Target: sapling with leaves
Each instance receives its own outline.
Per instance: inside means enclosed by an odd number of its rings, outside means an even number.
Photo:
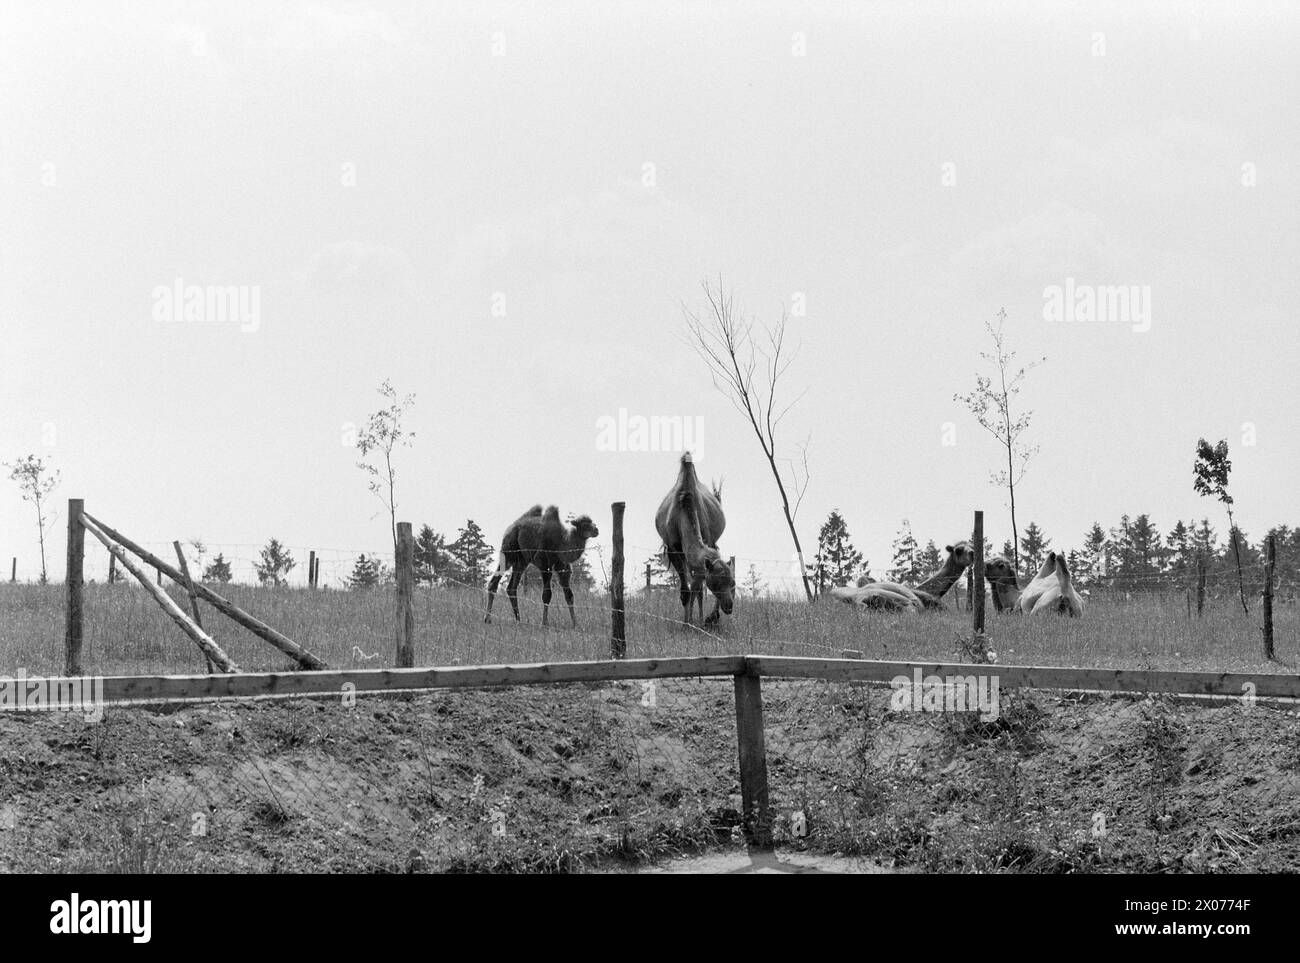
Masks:
[[[1230,540],[1234,555],[1238,579],[1240,601],[1245,613],[1249,614],[1245,590],[1238,531],[1235,524],[1232,507],[1235,501],[1228,491],[1228,484],[1231,467],[1227,442],[1222,439],[1213,447],[1202,437],[1197,443],[1196,458],[1193,468],[1194,474],[1194,489],[1199,495],[1216,497],[1225,506],[1229,522]]]

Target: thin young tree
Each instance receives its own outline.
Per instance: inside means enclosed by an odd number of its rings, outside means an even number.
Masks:
[[[1212,448],[1204,438],[1199,438],[1197,444],[1196,459],[1193,466],[1195,491],[1202,496],[1213,496],[1223,503],[1227,511],[1231,544],[1234,554],[1238,579],[1240,600],[1245,613],[1249,614],[1244,585],[1244,577],[1238,535],[1232,511],[1234,500],[1227,490],[1231,466],[1227,441],[1222,439]]]
[[[59,482],[60,474],[57,470],[52,470],[36,455],[30,454],[23,458],[3,464],[10,472],[9,478],[19,485],[22,500],[33,503],[37,512],[41,565],[40,583],[48,583],[44,536],[47,525],[53,518],[46,513],[46,501]]]
[[[363,459],[356,464],[368,475],[368,489],[382,502],[389,512],[391,533],[394,555],[397,551],[395,482],[396,472],[393,462],[393,453],[397,447],[409,447],[415,434],[402,428],[402,418],[414,403],[414,393],[400,397],[389,381],[385,380],[377,390],[386,399],[387,404],[370,415],[365,426],[358,434],[356,445]],[[382,469],[368,460],[372,457],[383,460]]]
[[[1017,414],[1014,410],[1014,403],[1027,372],[1045,361],[1045,356],[1015,370],[1014,363],[1016,352],[1008,349],[1004,332],[1006,312],[1004,308],[998,313],[996,326],[987,320],[985,326],[994,344],[993,352],[981,352],[980,356],[996,369],[992,377],[977,373],[975,390],[965,395],[954,395],[954,400],[963,403],[975,417],[978,424],[996,438],[1006,455],[1006,469],[990,473],[991,484],[1008,489],[1012,535],[1013,564],[1019,572],[1019,536],[1016,521],[1015,489],[1024,476],[1029,461],[1038,451],[1038,446],[1027,446],[1019,439],[1029,427],[1033,411],[1027,410]]]
[[[787,350],[785,336],[788,313],[783,310],[779,323],[761,326],[761,342],[756,336],[756,321],[741,319],[732,293],[726,290],[720,277],[715,291],[708,280],[701,283],[709,309],[703,316],[682,305],[688,333],[687,340],[707,365],[713,383],[749,421],[775,481],[785,520],[794,544],[807,600],[813,600],[813,591],[795,522],[808,483],[807,444],[800,446],[802,469],[788,458],[789,485],[778,463],[777,429],[785,415],[802,398],[802,392],[782,407],[777,400],[782,380],[798,350]]]

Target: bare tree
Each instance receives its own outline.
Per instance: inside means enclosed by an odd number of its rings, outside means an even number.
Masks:
[[[366,425],[359,434],[355,445],[364,459],[356,464],[369,476],[368,488],[389,510],[392,541],[395,556],[397,550],[394,451],[399,445],[409,447],[415,434],[403,429],[401,423],[403,415],[414,404],[414,393],[400,398],[387,379],[377,389],[389,404],[370,415]],[[366,460],[373,453],[378,453],[383,458],[383,470]]]
[[[701,283],[709,309],[704,317],[681,305],[688,329],[688,341],[708,366],[713,383],[749,421],[771,470],[779,492],[783,513],[793,541],[807,598],[812,601],[813,595],[795,522],[808,483],[807,442],[800,447],[802,471],[793,459],[781,459],[788,464],[789,488],[778,464],[776,430],[783,418],[802,396],[802,392],[778,411],[776,399],[780,382],[797,352],[785,350],[785,331],[788,314],[784,310],[778,324],[762,327],[762,344],[755,340],[755,322],[738,318],[733,295],[725,290],[720,277],[715,291],[707,280]],[[795,496],[792,506],[790,492]]]
[[[996,328],[992,322],[986,321],[985,326],[993,341],[994,351],[980,353],[980,357],[996,368],[996,379],[977,373],[975,391],[965,395],[954,395],[954,400],[963,403],[975,417],[979,425],[996,438],[1006,453],[1006,469],[990,473],[990,482],[1009,491],[1012,540],[1014,570],[1019,571],[1019,539],[1016,518],[1015,487],[1023,479],[1028,462],[1039,450],[1038,446],[1025,446],[1019,439],[1029,425],[1033,412],[1028,410],[1014,416],[1012,403],[1027,372],[1045,361],[1045,356],[1012,372],[1015,352],[1007,349],[1003,329],[1007,313],[1004,308],[998,312]]]
[[[56,470],[50,470],[38,456],[30,454],[14,462],[4,463],[4,467],[10,470],[10,479],[18,484],[22,493],[22,499],[34,503],[37,513],[41,563],[41,584],[48,582],[44,540],[44,534],[47,524],[51,519],[46,513],[45,500],[59,483],[60,473]]]

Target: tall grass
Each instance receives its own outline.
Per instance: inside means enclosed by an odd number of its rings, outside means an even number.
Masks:
[[[1229,597],[1210,599],[1203,618],[1189,617],[1182,594],[1094,594],[1081,619],[988,614],[988,631],[1000,663],[1225,671],[1295,671],[1299,611],[1291,603],[1275,606],[1278,664],[1263,661],[1259,607],[1246,617]],[[970,634],[969,614],[955,609],[918,615],[862,613],[840,603],[742,598],[714,632],[683,626],[675,590],[627,598],[628,657],[753,653],[839,657],[844,649],[860,650],[868,658],[953,661],[957,637]],[[431,665],[607,659],[609,650],[608,598],[580,592],[576,600],[578,627],[573,629],[560,592],[552,600],[550,628],[541,627],[541,603],[536,589],[520,598],[522,622],[515,623],[506,598],[498,597],[490,626],[483,623],[484,592],[466,587],[419,588],[416,597],[417,663]],[[395,603],[391,589],[345,591],[227,585],[222,593],[336,667],[384,667],[393,663]],[[83,660],[87,670],[99,674],[201,673],[204,662],[194,646],[137,585],[98,583],[85,587]],[[0,584],[0,673],[58,674],[63,668],[64,586]],[[204,625],[244,670],[276,670],[290,668],[283,654],[204,605]],[[173,588],[173,595],[188,612],[188,602]]]

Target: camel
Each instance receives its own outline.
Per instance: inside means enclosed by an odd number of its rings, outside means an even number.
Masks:
[[[897,611],[915,611],[943,608],[942,598],[960,578],[965,569],[974,562],[974,553],[968,542],[960,541],[953,545],[945,546],[947,556],[941,568],[915,588],[892,582],[872,582],[864,578],[859,580],[856,587],[831,588],[832,596],[845,602],[870,608]]]
[[[986,566],[986,579],[990,584],[995,609],[1000,612],[1010,610],[1025,614],[1064,613],[1076,618],[1082,615],[1083,599],[1073,587],[1065,556],[1052,550],[1047,556],[1035,577],[1024,586],[1020,586],[1013,567],[1004,557],[995,557]]]
[[[658,508],[655,520],[656,528],[664,543],[668,560],[678,575],[684,624],[692,624],[692,608],[697,603],[703,626],[713,625],[720,620],[720,611],[729,615],[733,612],[735,583],[732,572],[716,545],[727,524],[718,492],[706,489],[697,478],[690,452],[682,454],[677,480]],[[716,598],[712,612],[705,619],[703,588],[705,584]]]
[[[552,596],[551,583],[552,570],[557,572],[574,627],[576,622],[570,578],[570,567],[583,553],[587,540],[600,534],[589,515],[581,515],[567,523],[560,521],[558,507],[551,505],[545,509],[539,504],[532,507],[508,528],[502,538],[497,568],[488,585],[488,602],[485,623],[490,623],[493,601],[502,576],[508,568],[511,574],[507,586],[507,593],[515,619],[520,620],[517,598],[518,584],[530,563],[539,569],[542,575],[543,626],[548,624],[549,604]]]

